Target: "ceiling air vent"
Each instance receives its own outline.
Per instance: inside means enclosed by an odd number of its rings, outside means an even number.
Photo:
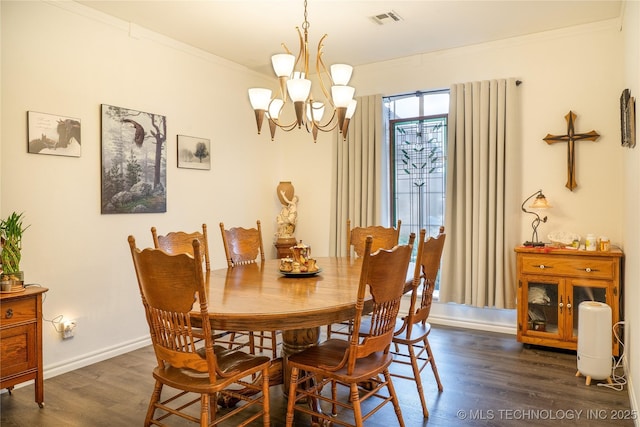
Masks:
[[[377,14],[371,17],[372,20],[376,23],[380,25],[384,25],[390,23],[401,21],[403,19],[394,11],[388,11],[388,12]]]

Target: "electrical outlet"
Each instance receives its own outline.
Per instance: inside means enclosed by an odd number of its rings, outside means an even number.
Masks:
[[[63,326],[62,331],[62,338],[64,339],[68,339],[73,338],[74,334],[74,329],[76,326],[76,322],[72,320],[73,321],[65,321],[62,326]]]

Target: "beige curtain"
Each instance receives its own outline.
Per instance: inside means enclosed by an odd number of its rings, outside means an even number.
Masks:
[[[445,223],[447,235],[441,275],[440,301],[460,303],[478,307],[515,308],[515,259],[513,251],[515,241],[519,203],[513,191],[518,187],[517,153],[520,137],[518,106],[516,99],[516,80],[508,79],[456,84],[451,87],[448,132]]]
[[[342,135],[336,132],[334,145],[335,160],[333,178],[331,231],[330,242],[330,255],[344,256],[346,244],[346,222],[349,218],[353,226],[378,224],[381,217],[382,152],[383,146],[382,95],[372,95],[356,98],[358,102],[356,111],[350,122],[347,141],[344,141]]]

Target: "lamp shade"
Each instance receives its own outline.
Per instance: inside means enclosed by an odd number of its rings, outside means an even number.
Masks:
[[[341,86],[347,85],[352,75],[353,67],[349,65],[345,64],[335,64],[331,66],[331,76],[332,80],[335,85],[343,85]]]
[[[350,120],[355,112],[357,104],[357,100],[353,99],[350,100],[352,101],[350,101],[346,111],[346,115],[345,117]]]
[[[297,102],[304,102],[308,97],[310,93],[311,87],[311,81],[307,79],[300,78],[298,79],[291,79],[287,81],[287,89],[290,97],[292,101]]]
[[[311,104],[307,104],[307,118],[311,121],[317,122],[321,121],[322,117],[323,117],[325,108],[323,102],[315,101]]]
[[[546,198],[543,194],[538,194],[532,203],[529,207],[532,208],[544,209],[545,208],[551,208],[551,206],[548,202]]]
[[[334,105],[338,107],[348,108],[350,102],[353,98],[355,92],[355,88],[348,86],[331,86],[331,93]]]
[[[260,88],[250,88],[248,91],[249,96],[251,105],[254,110],[267,110],[270,100],[272,91],[268,89]]]
[[[279,77],[286,77],[290,76],[293,70],[295,62],[295,56],[291,54],[277,54],[272,56],[272,64],[275,74]]]

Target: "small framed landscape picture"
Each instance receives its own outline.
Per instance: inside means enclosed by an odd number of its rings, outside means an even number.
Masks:
[[[80,119],[57,115],[31,111],[27,111],[28,133],[28,152],[30,153],[77,157],[81,157],[81,123]]]
[[[181,135],[177,135],[177,166],[180,168],[211,170],[210,140],[208,139]]]

